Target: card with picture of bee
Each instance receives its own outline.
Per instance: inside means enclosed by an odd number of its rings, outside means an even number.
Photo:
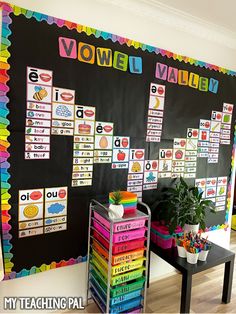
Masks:
[[[32,101],[46,103],[51,103],[52,101],[52,90],[51,86],[47,86],[35,84],[27,84],[27,99],[28,101]]]

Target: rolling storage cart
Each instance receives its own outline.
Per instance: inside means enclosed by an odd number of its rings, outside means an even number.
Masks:
[[[134,214],[124,215],[123,218],[114,219],[110,219],[108,213],[109,208],[93,199],[90,204],[89,229],[88,252],[88,293],[87,298],[89,298],[89,292],[94,301],[100,309],[102,313],[138,313],[145,312],[145,308],[149,260],[150,222],[151,218],[149,206],[139,201],[138,206],[139,210]]]

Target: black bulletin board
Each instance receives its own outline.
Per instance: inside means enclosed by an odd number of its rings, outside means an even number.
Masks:
[[[10,195],[11,235],[13,272],[19,273],[24,269],[28,270],[35,266],[39,268],[43,264],[50,264],[86,256],[87,250],[88,205],[91,198],[108,201],[108,193],[115,189],[127,190],[127,169],[121,170],[111,170],[111,164],[94,164],[92,186],[80,187],[71,187],[71,180],[73,152],[73,137],[61,136],[51,136],[51,154],[49,160],[24,160],[25,119],[26,111],[26,72],[27,66],[45,69],[53,71],[53,85],[64,88],[75,90],[75,103],[83,105],[96,107],[96,120],[114,122],[114,135],[125,136],[130,136],[131,148],[145,148],[145,159],[158,159],[159,148],[172,148],[174,137],[185,137],[187,128],[198,128],[199,119],[209,119],[213,110],[222,111],[223,102],[233,104],[236,98],[236,77],[202,67],[193,65],[151,52],[146,51],[115,42],[110,39],[106,40],[66,27],[59,27],[55,24],[50,25],[45,21],[37,21],[34,17],[28,18],[23,14],[17,16],[11,12],[12,22],[10,26],[11,34],[8,38],[11,44],[8,50],[10,54],[8,61],[10,65],[8,72],[10,78],[8,85],[10,89],[7,95],[9,99],[8,107],[9,111],[8,119],[10,123],[8,129],[10,133],[8,140],[10,144],[8,161],[10,165],[9,171]],[[18,191],[55,186],[68,186],[68,197],[67,230],[58,232],[23,238],[18,238]],[[111,68],[80,62],[76,59],[62,58],[58,51],[58,37],[74,38],[77,42],[84,42],[95,46],[108,48],[142,58],[142,74],[136,74]],[[200,76],[211,77],[219,81],[218,93],[204,92],[189,87],[171,83],[155,78],[155,67],[157,62],[199,74]],[[149,143],[145,141],[146,135],[150,82],[166,85],[165,105],[161,143]],[[231,132],[231,145],[221,145],[219,152],[219,162],[215,164],[208,164],[206,158],[198,158],[196,178],[216,176],[230,176],[235,113],[234,111]],[[157,189],[143,192],[143,201],[151,206],[160,196],[163,188],[172,184],[174,179],[159,179]],[[207,220],[208,227],[225,223],[226,210],[218,212],[215,216],[208,215]],[[188,179],[188,182],[194,184],[194,179]]]

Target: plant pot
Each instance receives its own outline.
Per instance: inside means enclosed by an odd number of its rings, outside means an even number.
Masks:
[[[177,244],[178,256],[182,258],[186,258],[187,257],[185,248],[182,246],[178,246]]]
[[[192,225],[188,224],[185,224],[183,229],[185,233],[190,233],[188,232],[197,233],[199,232],[199,224]]]
[[[111,204],[109,206],[109,217],[112,219],[122,218],[124,214],[124,208],[122,204],[119,205]]]
[[[187,252],[187,262],[191,264],[196,264],[198,260],[199,254],[200,253],[191,253],[187,251],[186,254]]]
[[[202,250],[199,254],[198,260],[202,261],[206,261],[209,251],[206,251]]]

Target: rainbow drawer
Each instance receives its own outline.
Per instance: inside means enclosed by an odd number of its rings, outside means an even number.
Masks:
[[[92,265],[94,265],[96,267],[103,277],[103,278],[107,279],[107,272],[104,268],[103,265],[101,265],[97,259],[93,256],[91,260]]]
[[[106,258],[107,260],[109,257],[109,255],[107,250],[105,249],[100,245],[99,244],[96,240],[93,240],[92,247],[94,249],[99,252],[99,254]]]
[[[142,295],[138,297],[134,298],[125,302],[115,305],[110,307],[110,309],[109,313],[113,314],[123,312],[136,307],[140,306],[143,299]],[[91,293],[96,302],[103,311],[104,314],[105,312],[106,307],[105,304],[105,298],[104,294],[97,290],[97,287],[91,283],[91,288],[90,286]]]
[[[94,238],[98,241],[107,249],[109,249],[109,244],[108,240],[104,239],[96,230],[93,230],[93,234]]]
[[[142,290],[144,286],[145,281],[146,281],[145,277],[140,277],[142,278],[134,279],[132,283],[127,282],[113,288],[110,288],[110,294],[111,298],[114,298],[131,292],[137,290]],[[107,291],[107,289],[106,280],[98,270],[92,266],[91,269],[91,275],[97,282],[100,286],[103,291]]]
[[[122,303],[118,305],[112,306],[110,308],[110,313],[113,314],[123,312],[133,308],[136,307],[140,306],[142,302],[143,298],[144,297],[140,297],[133,299],[126,302]]]
[[[145,248],[140,248],[140,249],[117,255],[112,255],[112,265],[115,265],[120,263],[125,262],[143,257],[144,255]],[[101,255],[107,259],[108,261],[109,256],[108,252],[101,244],[100,245],[96,239],[93,239],[93,241],[92,248],[96,250]]]
[[[111,238],[110,237],[110,232],[107,230],[99,223],[94,219],[92,221],[94,227],[97,231],[101,233],[101,235],[105,237],[107,239]]]
[[[92,286],[104,301],[105,304],[106,302],[105,303],[106,298],[106,291],[103,290],[96,280],[92,277],[90,279],[90,285],[92,285]]]
[[[141,219],[136,219],[131,221],[114,223],[113,228],[113,232],[122,232],[130,230],[144,227],[146,219],[144,218],[139,218]],[[110,222],[102,216],[96,212],[94,212],[94,217],[109,230],[110,230]]]
[[[144,267],[142,267],[138,269],[133,271],[116,276],[112,277],[111,280],[111,285],[113,286],[117,285],[130,281],[134,279],[140,278],[143,274],[143,272],[146,268]]]
[[[111,298],[110,301],[111,306],[122,303],[135,298],[140,297],[142,293],[142,289],[138,290],[136,290],[132,292],[119,296],[120,297]]]
[[[126,311],[126,314],[130,314],[133,313],[133,314],[137,313],[141,313],[143,308],[142,306],[137,306],[139,307],[136,307],[128,311]]]
[[[108,268],[108,263],[106,259],[105,259],[100,255],[99,254],[96,250],[92,249],[92,256],[96,258],[98,260],[102,267],[104,267],[106,270],[107,272]]]
[[[114,255],[112,257],[112,264],[114,265],[125,262],[136,259],[143,257],[144,255],[145,248],[141,248],[143,249],[140,249],[128,252],[124,254]]]
[[[110,306],[115,305],[135,298],[141,296],[143,288],[142,290],[142,288],[138,290],[137,290],[115,297],[111,297],[110,300]],[[94,287],[99,293],[104,300],[106,300],[106,295],[107,291],[103,289],[103,288],[100,284],[95,278],[96,277],[91,276],[90,281],[91,283]]]
[[[111,267],[111,275],[113,276],[136,269],[142,267],[144,262],[147,259],[145,258],[141,258],[133,261],[131,261],[114,266]],[[108,270],[108,265],[107,260],[105,260],[101,255],[100,256],[96,250],[92,250],[92,256],[96,258],[96,259],[102,267],[104,267],[107,272]]]
[[[129,296],[127,295],[122,296],[123,300],[119,297],[110,299],[110,313],[118,313],[131,309],[140,305],[143,298],[141,295],[141,290],[137,291],[135,291],[131,292]],[[100,304],[101,308],[104,308],[106,303],[106,293],[97,284],[95,280],[91,279],[90,283],[92,292],[95,296],[97,300]]]
[[[139,259],[125,263],[124,263],[111,267],[111,270],[112,276],[115,276],[122,273],[134,270],[135,269],[142,267],[144,262],[147,259],[145,258],[141,258]]]
[[[113,242],[116,243],[124,242],[133,240],[137,239],[142,238],[145,236],[145,231],[146,233],[147,228],[143,227],[145,228],[136,229],[132,231],[128,231],[119,233],[113,235]]]
[[[143,238],[139,239],[127,242],[117,243],[119,244],[114,244],[112,250],[114,255],[115,254],[121,253],[133,250],[140,248],[143,248],[145,243],[146,238]]]
[[[91,277],[93,277],[99,284],[104,291],[107,291],[107,288],[106,279],[104,279],[98,270],[93,267],[92,267],[90,271]]]
[[[146,227],[142,227],[144,228],[137,229],[130,231],[122,232],[113,234],[113,243],[117,243],[134,240],[135,239],[143,238],[147,229]],[[104,227],[94,219],[93,220],[93,225],[96,230],[101,233],[101,235],[108,239],[109,239],[110,235],[110,232]]]
[[[146,238],[140,238],[142,239],[138,239],[131,241],[127,242],[123,242],[115,244],[112,245],[112,254],[117,254],[125,252],[142,248],[143,249],[145,245],[145,242]],[[104,248],[108,250],[109,248],[109,243],[95,230],[93,230],[93,234],[95,241],[93,242],[97,241],[97,243],[101,243]],[[107,255],[104,249],[103,251],[104,255],[107,259],[108,253],[107,251]]]
[[[114,227],[113,231],[116,232],[114,233],[127,231],[131,230],[141,228],[145,226],[146,219],[144,218],[140,219],[134,220],[127,222],[123,222],[115,224],[114,223]]]
[[[94,210],[94,215],[95,219],[101,223],[103,225],[109,230],[110,228],[110,222],[102,216],[95,211]]]
[[[135,290],[142,289],[144,286],[145,281],[145,277],[140,277],[142,278],[136,279],[131,283],[126,283],[116,287],[110,289],[111,297],[114,297],[119,296],[124,294],[129,293]]]
[[[101,309],[102,313],[106,313],[106,307],[103,300],[102,299],[98,294],[93,287],[90,287],[91,295],[93,299],[100,309]]]

